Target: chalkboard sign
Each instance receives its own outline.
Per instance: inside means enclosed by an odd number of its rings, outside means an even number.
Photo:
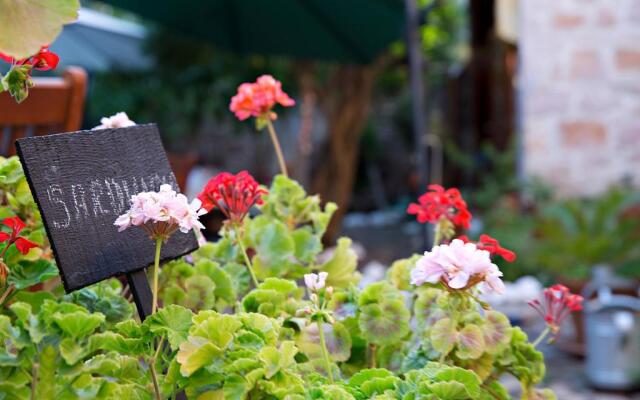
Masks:
[[[126,274],[132,284],[132,276],[137,276],[138,283],[144,276],[139,271],[153,263],[155,244],[141,228],[133,227],[119,233],[113,223],[117,217],[129,209],[131,196],[142,191],[157,191],[162,184],[171,184],[177,191],[177,184],[169,164],[156,125],[150,124],[124,128],[77,132],[19,139],[16,145],[29,185],[40,210],[66,292],[72,291],[114,276]],[[182,256],[197,248],[197,241],[192,231],[186,234],[177,231],[162,248],[161,256],[164,261]],[[150,303],[142,305],[148,309]],[[140,312],[142,304],[137,304]],[[142,301],[136,296],[136,302]]]

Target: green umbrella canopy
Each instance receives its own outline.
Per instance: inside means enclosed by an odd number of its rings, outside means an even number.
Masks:
[[[387,48],[389,44],[403,37],[404,21],[404,8],[402,0],[151,0],[105,0],[110,4],[133,12],[184,34],[212,42],[218,47],[239,54],[281,55],[296,58],[363,64],[370,62]]]

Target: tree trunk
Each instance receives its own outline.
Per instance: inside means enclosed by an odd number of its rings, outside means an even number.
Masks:
[[[368,117],[372,100],[375,79],[382,66],[382,61],[368,66],[338,66],[329,83],[319,92],[318,103],[327,120],[328,140],[320,151],[319,163],[315,166],[313,175],[311,188],[313,193],[320,194],[323,201],[334,201],[339,207],[328,228],[324,241],[332,244],[339,231],[342,219],[349,206],[357,170],[360,139]]]

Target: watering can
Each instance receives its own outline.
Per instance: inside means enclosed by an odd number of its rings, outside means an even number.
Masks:
[[[629,283],[614,276],[610,269],[605,267],[599,267],[594,270],[594,279],[583,289],[586,342],[586,375],[590,384],[597,388],[607,390],[629,390],[640,387],[640,297],[614,293],[616,289],[629,289]]]

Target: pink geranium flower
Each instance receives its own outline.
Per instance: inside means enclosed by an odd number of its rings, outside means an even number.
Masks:
[[[270,75],[261,75],[255,83],[244,83],[239,86],[236,94],[231,100],[230,109],[236,116],[240,120],[244,120],[250,117],[265,118],[272,120],[277,119],[277,114],[271,110],[277,104],[286,107],[294,106],[296,102],[292,99],[282,90],[281,83]]]
[[[203,229],[204,227],[199,221],[199,216],[207,212],[201,206],[201,201],[195,198],[190,204],[184,194],[176,193],[169,184],[161,185],[159,192],[142,192],[131,197],[131,208],[124,214],[118,217],[114,224],[122,231],[131,226],[141,226],[153,238],[162,238],[166,240],[176,230],[186,233],[193,229]]]
[[[418,286],[427,283],[434,284],[440,282],[452,289],[457,290],[467,289],[477,285],[484,291],[494,291],[500,293],[504,293],[504,285],[501,279],[502,273],[495,264],[491,262],[490,255],[488,251],[478,249],[474,243],[465,243],[459,239],[455,239],[449,244],[435,246],[431,252],[425,252],[424,256],[419,259],[411,273],[411,283]]]

